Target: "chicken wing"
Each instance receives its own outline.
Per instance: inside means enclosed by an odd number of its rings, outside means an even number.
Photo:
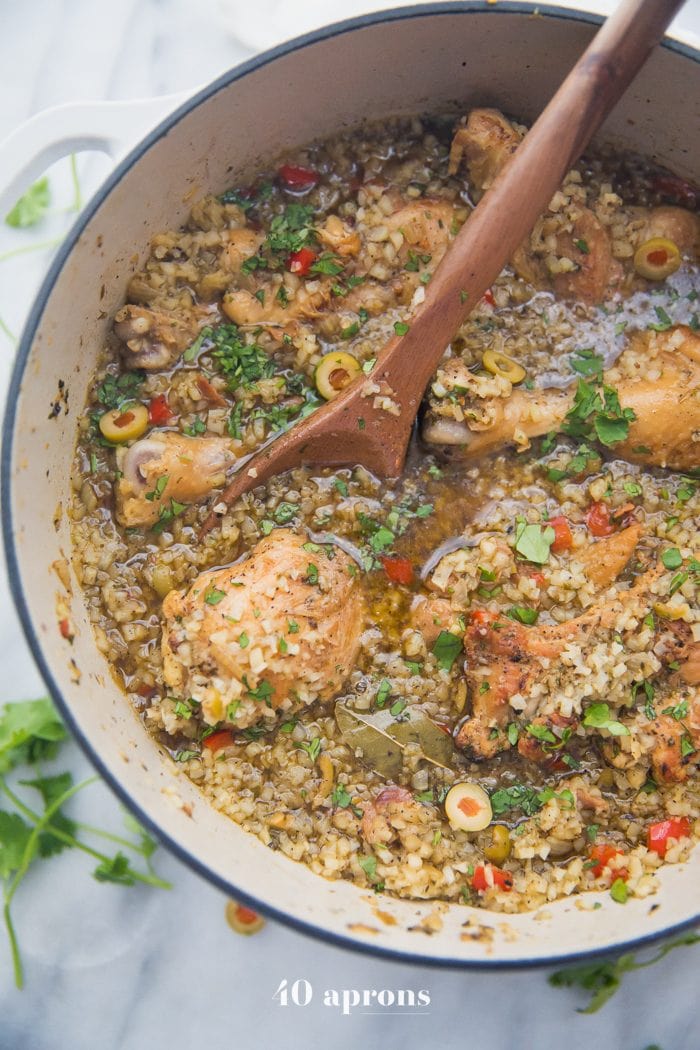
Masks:
[[[130,446],[117,449],[117,465],[121,475],[116,485],[117,518],[124,526],[148,526],[154,524],[173,500],[182,505],[197,502],[225,483],[226,472],[236,460],[230,439],[212,436],[188,437],[175,431],[154,432]]]
[[[604,382],[614,385],[622,407],[632,409],[637,418],[630,424],[628,438],[614,445],[615,455],[636,463],[666,467],[681,471],[693,469],[697,464],[700,447],[700,337],[687,327],[678,326],[664,333],[637,332],[630,343],[630,358],[634,354],[638,362],[638,375],[632,367],[628,374],[620,373],[623,357],[603,376]],[[574,392],[554,389],[528,391],[516,388],[509,396],[474,400],[474,404],[464,406],[463,420],[445,419],[433,409],[426,414],[422,435],[426,443],[450,447],[453,458],[468,460],[494,452],[505,446],[527,447],[527,440],[559,429],[574,404]],[[655,378],[645,378],[641,371],[647,358]]]
[[[149,370],[160,370],[169,367],[194,340],[198,330],[198,323],[193,316],[188,322],[168,313],[130,304],[126,304],[116,313],[113,328],[115,334],[123,343],[128,367]]]

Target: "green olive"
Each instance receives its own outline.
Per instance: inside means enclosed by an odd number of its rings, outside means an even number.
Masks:
[[[502,353],[489,349],[484,352],[482,362],[485,369],[491,373],[500,377],[508,380],[514,385],[522,382],[526,375],[525,369],[513,359]]]
[[[327,400],[333,399],[354,380],[361,371],[361,367],[357,359],[347,352],[337,351],[325,355],[319,363],[316,369],[314,378],[316,387],[320,395]]]
[[[225,912],[227,921],[230,927],[236,932],[246,935],[250,935],[256,933],[265,925],[265,921],[259,914],[236,901],[232,899],[227,902]]]
[[[511,838],[509,830],[506,826],[498,824],[493,826],[491,833],[492,840],[491,845],[484,848],[483,852],[486,858],[493,863],[499,865],[503,863],[508,857],[511,851]]]
[[[649,280],[663,280],[677,270],[681,264],[681,256],[678,246],[670,239],[659,237],[654,237],[643,243],[636,251],[634,257],[634,268],[639,275]]]
[[[480,831],[487,827],[493,818],[492,808],[489,796],[480,785],[470,782],[460,782],[452,787],[448,792],[444,800],[445,812],[450,824],[454,829],[472,832]]]
[[[148,427],[148,408],[139,402],[116,409],[113,409],[103,414],[99,421],[100,431],[107,440],[113,443],[123,443],[140,438]]]

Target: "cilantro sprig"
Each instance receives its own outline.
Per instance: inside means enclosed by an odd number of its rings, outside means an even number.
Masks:
[[[612,387],[605,384],[598,386],[583,379],[578,379],[573,405],[566,416],[562,431],[580,442],[599,442],[608,448],[628,438],[630,424],[637,418],[633,409],[621,407],[617,391]]]
[[[55,758],[60,747],[67,737],[66,730],[50,700],[42,699],[6,704],[0,713],[0,791],[12,808],[0,809],[0,879],[2,883],[4,920],[10,944],[16,987],[24,987],[24,973],[18,938],[12,915],[12,903],[19,887],[33,866],[66,849],[77,849],[98,861],[92,875],[99,882],[113,882],[128,886],[140,883],[161,888],[170,888],[170,884],[155,874],[150,860],[157,844],[131,817],[127,817],[127,829],[137,836],[136,841],[78,823],[65,812],[63,807],[79,792],[99,778],[93,777],[75,784],[69,771],[47,774],[36,768],[40,762]],[[85,841],[82,835],[98,836],[112,842],[119,847],[114,855],[107,854]],[[30,779],[15,775],[10,784],[8,774],[28,765],[39,773]],[[146,871],[134,867],[128,853],[143,857]],[[20,787],[38,794],[43,807],[37,810],[30,794],[28,799]]]
[[[592,1014],[601,1009],[619,989],[625,974],[654,965],[676,948],[700,943],[700,933],[690,932],[664,945],[650,958],[640,962],[633,953],[627,953],[616,959],[599,961],[554,972],[549,978],[549,983],[555,988],[578,988],[590,995],[588,1005],[578,1008],[579,1013]]]

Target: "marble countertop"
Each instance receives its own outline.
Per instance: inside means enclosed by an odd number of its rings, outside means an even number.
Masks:
[[[87,859],[70,851],[34,868],[19,891],[15,913],[26,969],[26,988],[20,992],[13,987],[9,950],[0,932],[0,1050],[149,1050],[153,1047],[186,1048],[335,1047],[455,1047],[487,1045],[494,1050],[559,1047],[563,1038],[569,1050],[641,1050],[655,1043],[664,1050],[694,1050],[699,1044],[696,1017],[700,946],[676,951],[653,968],[629,975],[617,996],[594,1017],[575,1013],[583,1001],[578,993],[549,988],[544,971],[494,974],[437,971],[344,952],[270,922],[253,938],[238,937],[225,924],[223,895],[159,849],[157,871],[174,883],[171,891],[101,885],[91,878]],[[6,0],[2,4],[0,138],[42,107],[77,99],[134,98],[192,89],[261,49],[328,21],[395,4],[373,0],[145,0]],[[0,226],[0,387],[4,397],[16,336],[50,258],[50,249],[13,254],[28,243],[59,239],[71,220],[72,189],[66,161],[50,170],[53,193],[52,214],[30,235]],[[0,564],[0,661],[7,683],[3,701],[40,696],[45,691],[24,643]],[[431,1005],[419,1013],[359,1007],[346,1014],[322,1003],[324,990],[427,989]],[[82,820],[119,829],[120,806],[102,784],[87,789],[78,802]],[[274,995],[281,982],[309,981],[314,995],[308,1006],[283,1005]],[[90,193],[109,169],[105,158],[85,154],[78,159],[83,192]],[[689,0],[674,26],[700,33],[700,0]],[[67,763],[76,777],[89,773],[88,763],[74,744],[65,746]],[[611,0],[588,0],[589,10],[606,11]]]

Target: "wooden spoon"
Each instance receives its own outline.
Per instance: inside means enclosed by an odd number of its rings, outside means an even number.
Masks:
[[[572,166],[649,55],[684,0],[624,0],[603,26],[462,228],[426,288],[425,298],[404,335],[391,338],[384,347],[370,376],[361,375],[337,397],[277,437],[244,463],[217,501],[202,527],[203,536],[215,525],[223,510],[247,491],[271,477],[302,464],[353,466],[361,464],[380,478],[400,475],[414,419],[427,384],[452,337],[528,234]],[[374,397],[364,394],[368,379],[391,391],[389,396],[400,409],[398,416],[374,405]]]

